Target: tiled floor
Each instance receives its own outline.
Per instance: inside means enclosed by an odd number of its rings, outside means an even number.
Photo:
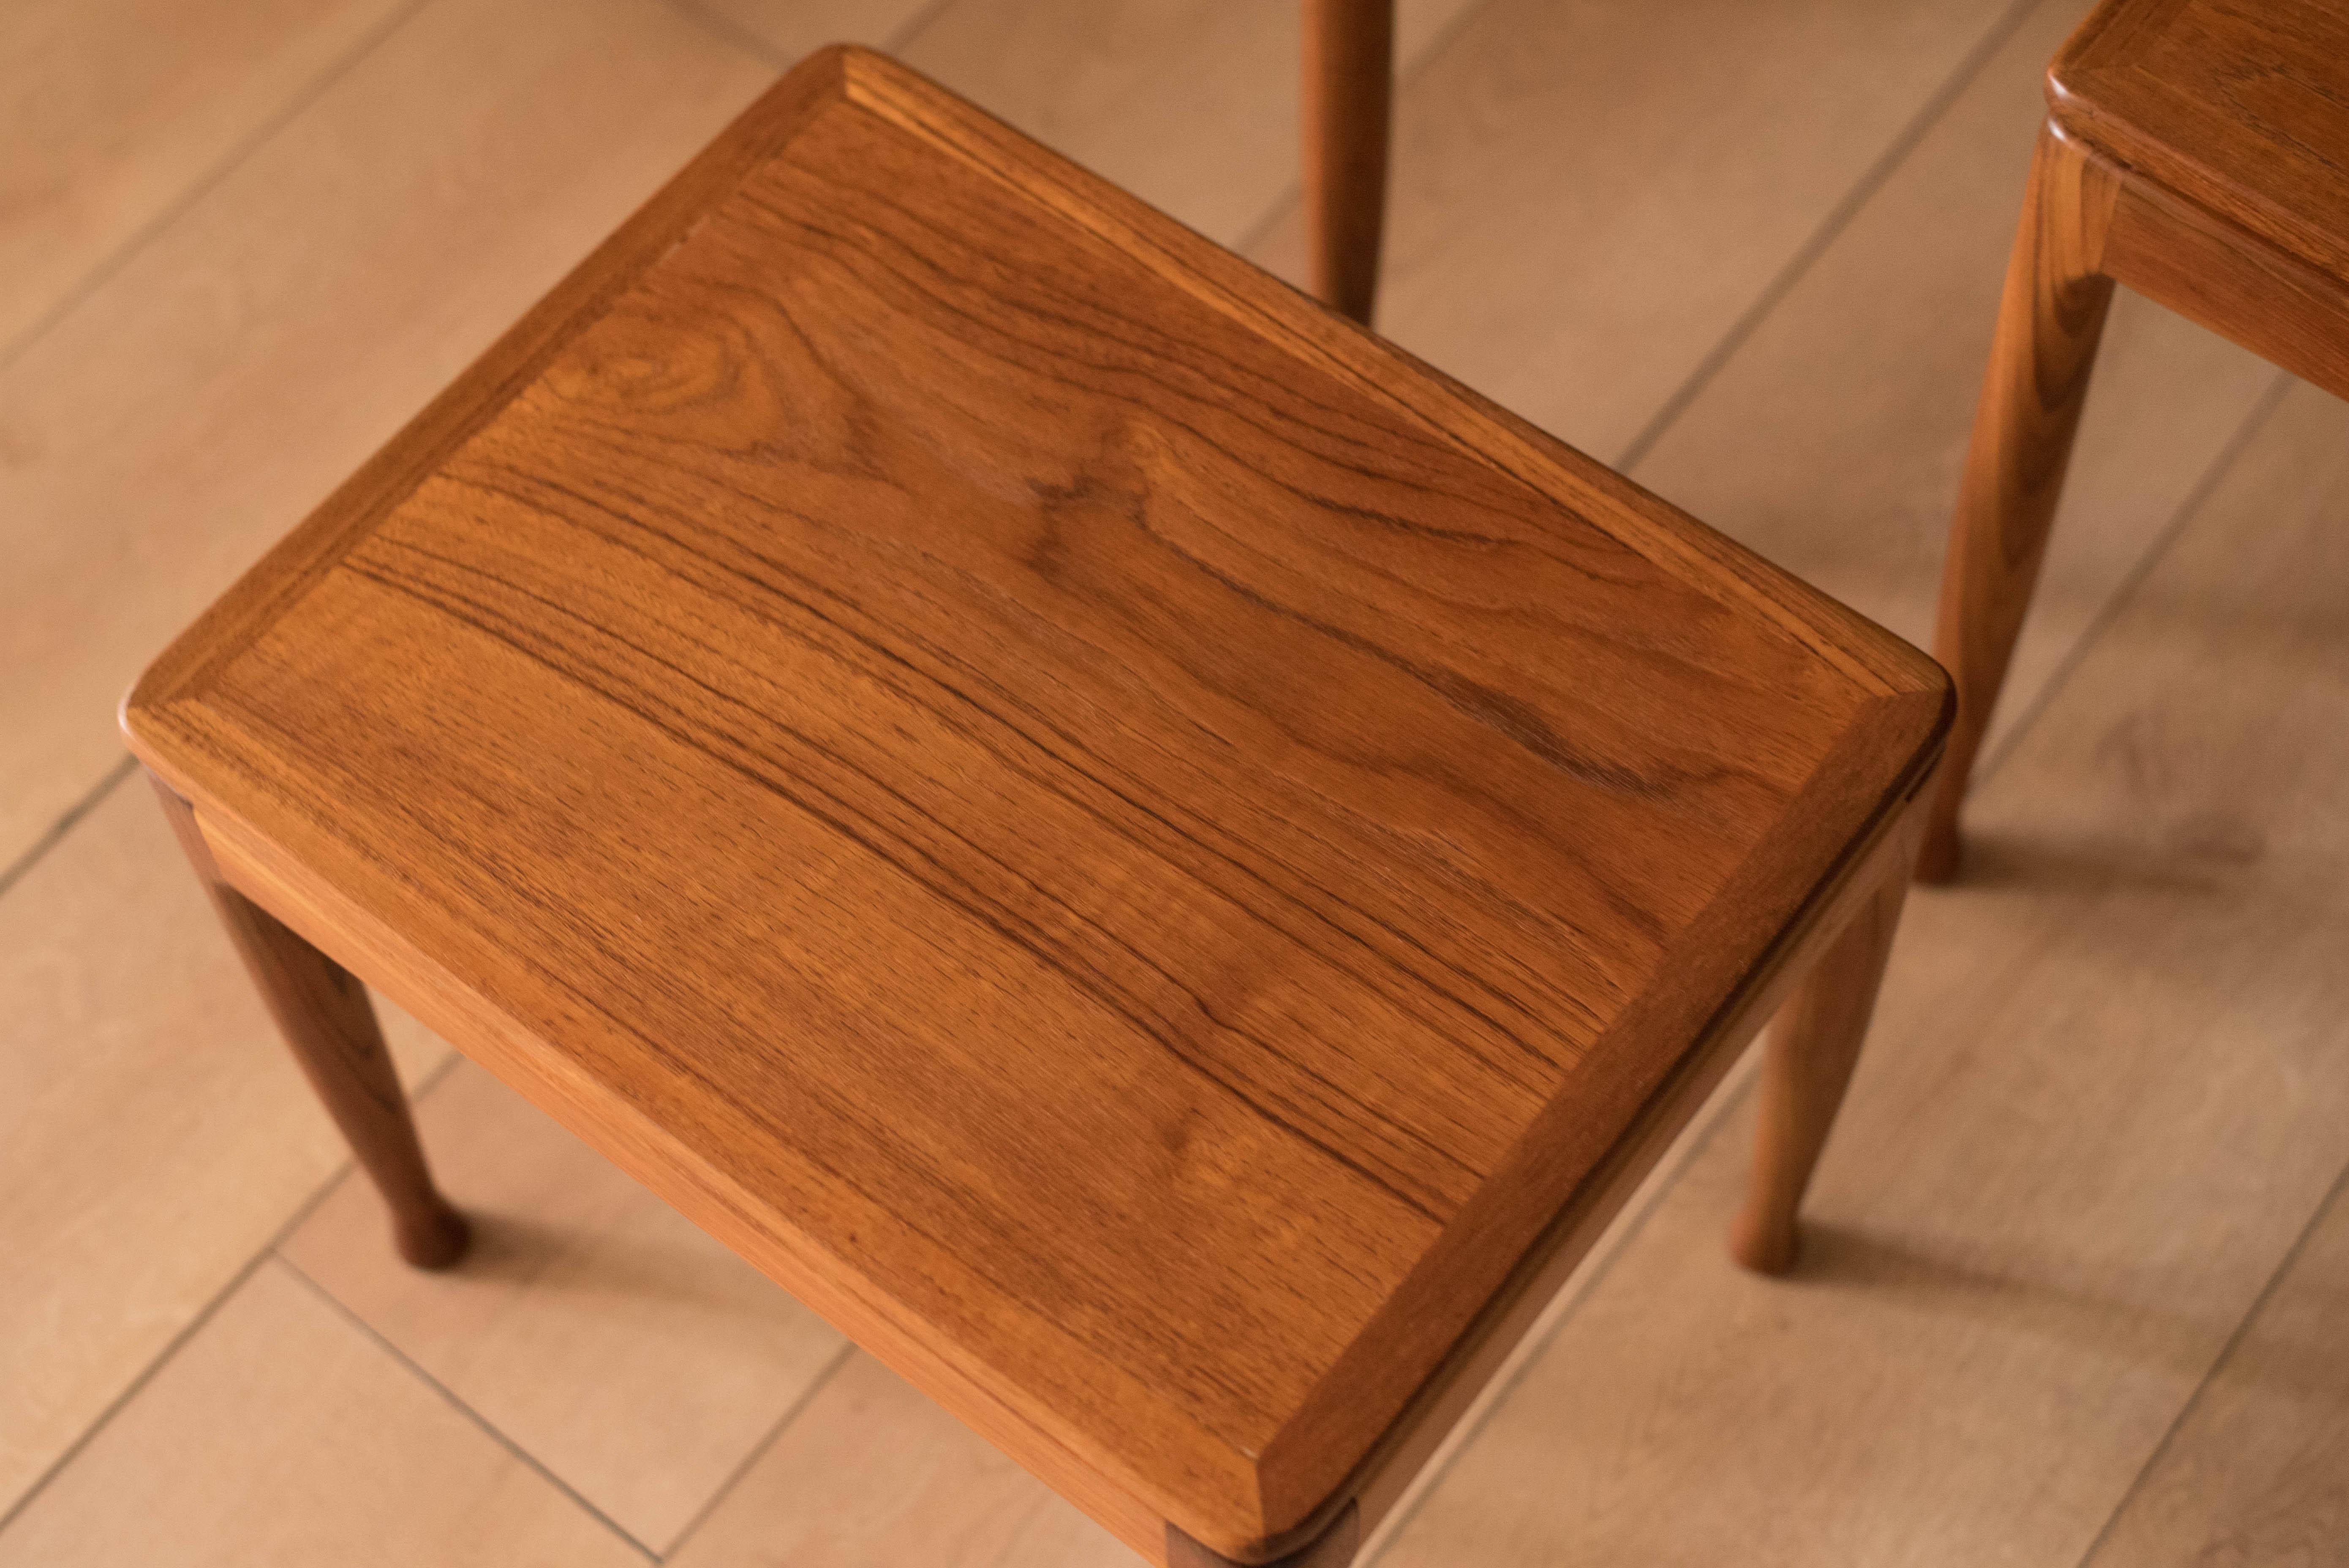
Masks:
[[[0,1565],[565,1563],[1089,1566],[1133,1562],[1102,1533],[489,1078],[402,1019],[396,1043],[445,1184],[484,1220],[476,1260],[441,1279],[400,1270],[113,738],[112,703],[142,660],[793,57],[833,36],[874,41],[1278,271],[1296,266],[1293,5],[1251,0],[15,0],[0,20]],[[1718,1247],[1745,1151],[1741,1077],[1692,1130],[1373,1552],[1386,1566],[1716,1563],[2051,1568],[2349,1563],[2349,409],[2134,298],[2117,307],[2058,538],[1978,798],[1979,860],[1964,885],[1915,897],[1869,1052],[1816,1189],[1812,1259],[1785,1283],[1735,1273]],[[1942,532],[2047,57],[2085,0],[1407,0],[1385,331],[1914,639],[1926,635]]]

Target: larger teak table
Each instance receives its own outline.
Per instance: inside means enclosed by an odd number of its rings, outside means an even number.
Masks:
[[[1951,532],[1941,591],[1936,649],[1955,676],[1961,703],[1920,870],[1935,881],[1957,873],[1961,800],[2006,673],[2044,554],[2115,283],[2125,284],[2338,395],[2349,398],[2349,0],[2106,0],[2064,44],[2046,73],[2047,112],[2033,156]]]
[[[1737,1248],[1756,1267],[1791,1260],[1794,1209],[1850,1068],[1897,917],[1948,703],[1940,671],[1913,649],[1355,327],[885,60],[839,49],[805,62],[740,119],[171,648],[129,698],[124,720],[290,1039],[389,1200],[412,1261],[453,1262],[464,1224],[433,1189],[356,975],[377,984],[1155,1561],[1343,1563],[1769,1009],[1792,995],[1764,1078],[1764,1152]]]

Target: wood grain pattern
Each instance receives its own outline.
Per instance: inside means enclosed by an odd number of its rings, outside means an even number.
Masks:
[[[2107,0],[2059,50],[2046,78],[2051,109],[2034,160],[1951,537],[1935,649],[1958,682],[1960,714],[1919,874],[1945,881],[1959,869],[1958,811],[2043,560],[2114,281],[2128,284],[2333,391],[2349,395],[2349,10],[2316,0],[2246,6],[2232,0]]]
[[[2093,153],[2090,160],[2103,165],[2116,190],[2103,244],[2103,267],[2110,276],[2337,396],[2349,396],[2349,280],[2319,270],[2195,203]]]
[[[159,661],[127,708],[134,745],[191,796],[223,874],[549,1108],[1147,1553],[1164,1552],[1162,1520],[1224,1555],[1262,1558],[1319,1531],[1408,1405],[1478,1344],[1471,1329],[1658,1098],[1736,1042],[1752,1003],[1805,954],[1823,908],[1923,779],[1945,720],[1943,680],[1920,656],[1609,473],[885,61],[847,50],[803,65],[712,147]]]
[[[1744,1207],[1732,1232],[1731,1252],[1744,1267],[1775,1275],[1793,1269],[1801,1250],[1795,1217],[1857,1064],[1898,929],[1917,838],[1914,824],[1906,824],[1889,847],[1896,873],[1877,879],[1859,909],[1806,974],[1771,1027],[1759,1087],[1755,1164]]]
[[[2044,65],[2094,5],[2071,0],[2034,11],[1661,440],[1631,475],[1782,566],[1922,646],[1930,647],[1954,485],[1976,407],[2025,176],[2044,110]],[[2101,337],[2094,392],[2084,410],[2058,522],[1982,748],[1998,748],[2098,624],[2104,608],[2275,381],[2271,366],[2146,298],[2119,291]]]
[[[1786,929],[1742,989],[1682,1056],[1485,1305],[1449,1356],[1360,1467],[1344,1492],[1361,1502],[1365,1542],[1404,1498],[1409,1488],[1588,1254],[1724,1079],[1744,1048],[1789,1002],[1840,933],[1862,918],[1888,884],[1909,877],[1926,806],[1930,771],[1920,770],[1867,840],[1855,848],[1795,925]]]
[[[0,374],[0,864],[22,855],[120,758],[113,709],[152,654],[216,597],[773,79],[771,71],[660,0],[433,0],[320,89],[180,216],[132,249]],[[125,8],[155,0],[70,1],[78,26],[141,29]],[[48,67],[0,39],[8,80]],[[205,7],[172,0],[173,26],[204,26]],[[182,59],[155,67],[187,88],[206,70]],[[202,142],[182,125],[166,132],[184,152]],[[235,4],[248,21],[279,4]],[[39,99],[11,85],[11,109]],[[0,36],[26,8],[9,5]]]
[[[1309,0],[1304,8],[1303,62],[1303,182],[1310,287],[1322,302],[1366,326],[1371,321],[1381,249],[1391,128],[1395,18],[1394,0]]]
[[[2113,282],[2101,271],[2103,243],[2114,192],[2107,171],[2050,124],[2039,137],[2005,281],[1990,363],[1985,372],[1942,576],[1934,653],[1955,680],[1960,712],[1918,867],[1925,881],[1946,881],[1959,869],[1958,813],[1982,736],[1986,732],[2044,554],[2112,295]]]
[[[152,781],[165,815],[292,1053],[389,1210],[397,1250],[409,1263],[428,1271],[450,1268],[464,1255],[471,1237],[467,1220],[439,1193],[427,1168],[403,1087],[369,999],[360,981],[223,879],[187,802],[160,780]]]
[[[1751,1099],[1700,1151],[1378,1562],[1384,1568],[1738,1563],[1744,1568],[1881,1568],[1882,1564],[2078,1563],[2349,1158],[2349,1063],[2339,1024],[2349,992],[2349,650],[2339,585],[2349,572],[2349,407],[2307,388],[2292,390],[2064,681],[1977,802],[1980,877],[1961,892],[1913,896],[1864,1061],[1806,1206],[1817,1223],[1792,1283],[1722,1268],[1716,1238],[1747,1177]],[[2175,1500],[2261,1525],[2253,1541],[2290,1541],[2282,1503],[2318,1504],[2323,1474],[2349,1474],[2344,1449],[2302,1449],[2307,1491],[2271,1461],[2297,1446],[2292,1430],[2263,1423],[2261,1438],[2180,1476]],[[2146,1533],[2191,1549],[2166,1507]],[[2292,1562],[2283,1551],[2196,1560],[2200,1564]]]
[[[2334,0],[2108,0],[2067,42],[2049,69],[2049,99],[2059,122],[2156,186],[2174,192],[2335,279],[2349,280],[2349,10]]]

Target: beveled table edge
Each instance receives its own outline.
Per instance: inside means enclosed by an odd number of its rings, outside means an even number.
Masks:
[[[1475,460],[1516,477],[1677,576],[1772,621],[1883,707],[1940,700],[1941,712],[1887,798],[1909,798],[1947,722],[1947,678],[1920,652],[1480,396],[879,56],[837,46],[802,61],[654,196],[171,644],[125,697],[119,719],[133,752],[193,807],[231,881],[348,967],[379,984],[388,966],[411,976],[384,990],[443,1033],[485,1039],[500,1034],[486,998],[456,999],[415,981],[416,971],[326,914],[324,885],[295,890],[301,867],[265,867],[268,846],[202,783],[210,760],[169,712],[295,602],[455,447],[489,420],[719,199],[829,104],[844,100],[886,117],[1086,228],[1228,315],[1396,408]],[[1473,1358],[1504,1325],[1495,1315],[1578,1237],[1585,1247],[1636,1180],[1594,1189],[1611,1155],[1589,1176],[1396,1418],[1347,1470],[1348,1480],[1301,1518],[1261,1517],[1244,1533],[1087,1449],[1081,1434],[1048,1431],[965,1368],[927,1355],[908,1336],[883,1358],[933,1393],[951,1383],[964,1397],[942,1401],[1073,1496],[1140,1551],[1164,1551],[1163,1522],[1179,1523],[1206,1544],[1243,1559],[1269,1555],[1311,1535],[1352,1498],[1363,1497],[1366,1532],[1393,1498],[1374,1499],[1419,1432],[1439,1418]],[[1661,1116],[1689,1115],[1702,1096],[1760,1022],[1753,1000],[1790,975],[1795,946],[1814,929],[1860,848],[1883,839],[1882,810],[1733,993],[1614,1146],[1623,1149]],[[584,1086],[509,1056],[501,1076],[531,1078],[533,1100],[579,1106]],[[607,1156],[659,1190],[688,1179],[682,1167],[651,1179],[642,1147]],[[1117,1482],[1115,1497],[1069,1481],[1071,1464]],[[803,1265],[785,1268],[795,1293],[815,1297]],[[774,1253],[775,1237],[737,1251]]]
[[[2106,105],[2098,92],[2097,78],[2128,69],[2137,36],[2149,32],[2186,0],[2105,0],[2065,37],[2043,74],[2043,89],[2050,121],[2060,133],[2129,176],[2199,210],[2205,222],[2239,234],[2245,246],[2272,253],[2288,266],[2305,270],[2337,289],[2349,290],[2349,234],[2328,235],[2306,223],[2296,212],[2227,178],[2222,171],[2169,140],[2145,130],[2134,118]],[[2257,213],[2256,228],[2229,208],[2239,202]]]

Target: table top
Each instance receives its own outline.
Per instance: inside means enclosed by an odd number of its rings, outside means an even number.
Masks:
[[[648,1180],[991,1436],[1070,1456],[1212,1547],[1238,1552],[1326,1508],[1667,1075],[1759,973],[1859,841],[1914,788],[1946,722],[1946,681],[1923,656],[1597,465],[878,56],[835,49],[783,80],[158,660],[125,705],[131,742],[238,857],[307,890],[289,920],[364,972],[408,975],[417,1009]]]
[[[2050,68],[2049,94],[2055,119],[2068,132],[2280,247],[2333,278],[2349,286],[2349,0],[2107,0],[2068,40]]]

